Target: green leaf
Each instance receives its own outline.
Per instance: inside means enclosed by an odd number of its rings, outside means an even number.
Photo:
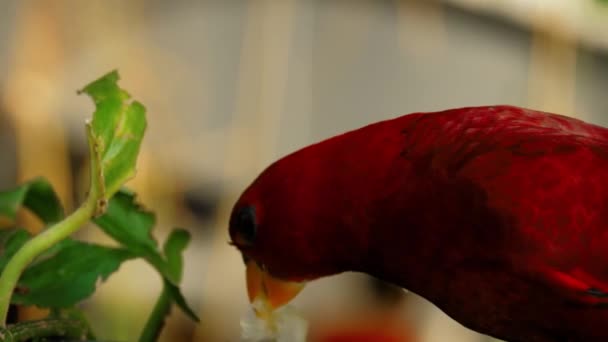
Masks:
[[[144,209],[135,202],[135,195],[125,190],[121,190],[115,194],[109,203],[105,214],[93,220],[107,234],[138,256],[143,257],[164,276],[174,280],[169,273],[167,264],[158,250],[157,243],[153,237],[151,232],[155,222],[155,218],[154,214]]]
[[[188,305],[178,286],[176,286],[181,280],[183,269],[183,252],[189,243],[191,238],[190,234],[188,231],[181,229],[174,229],[167,239],[164,245],[164,252],[167,259],[168,269],[172,277],[177,280],[172,283],[167,280],[164,281],[164,285],[173,302],[187,315],[193,320],[198,322],[199,319],[192,309]]]
[[[64,218],[64,211],[59,199],[49,182],[43,178],[37,178],[8,191],[0,192],[0,217],[5,217],[11,221],[15,220],[18,211],[20,207],[25,206],[41,219],[47,225],[58,222]]]
[[[163,250],[167,260],[168,271],[171,275],[171,278],[175,280],[174,283],[178,284],[181,280],[183,269],[183,258],[182,253],[188,245],[190,241],[190,234],[188,231],[181,229],[174,229],[165,242]]]
[[[100,195],[107,200],[128,180],[134,176],[137,157],[147,124],[145,114],[145,107],[137,101],[131,101],[129,94],[118,86],[119,75],[117,71],[113,71],[86,86],[81,92],[88,94],[94,101],[96,109],[91,123],[87,125],[88,133],[92,138],[96,155],[90,157],[100,161],[101,179],[105,193]]]
[[[12,221],[16,219],[17,212],[22,205],[25,198],[27,191],[27,186],[22,186],[12,190],[6,191],[0,193],[0,216],[7,218]]]
[[[130,251],[123,249],[106,247],[73,240],[65,240],[63,247],[55,254],[35,263],[28,267],[19,280],[17,289],[12,298],[13,303],[24,305],[34,305],[42,307],[62,308],[72,306],[93,294],[99,279],[106,280],[109,275],[117,270],[122,262],[135,257]]]
[[[0,230],[0,247],[1,251],[0,258],[0,270],[4,269],[7,263],[10,259],[25,242],[30,239],[30,234],[24,229],[16,229],[6,229]]]
[[[166,259],[159,252],[156,241],[151,234],[155,221],[154,215],[137,204],[133,193],[123,189],[115,194],[109,203],[105,214],[93,220],[105,232],[137,256],[142,257],[154,267],[161,275],[172,302],[176,303],[186,314],[194,320],[198,320],[196,315],[186,302],[178,286],[182,276],[183,268],[183,258],[182,253],[189,243],[191,235],[186,230],[180,229],[173,230],[164,244],[163,249]]]
[[[197,322],[199,322],[199,319],[195,312],[190,308],[185,299],[185,298],[178,287],[165,280],[164,285],[172,299],[177,305],[188,317]]]

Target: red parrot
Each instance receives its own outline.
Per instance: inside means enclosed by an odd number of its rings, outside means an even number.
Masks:
[[[565,116],[509,106],[489,106],[462,108],[430,113],[415,113],[372,124],[311,145],[278,160],[261,173],[243,193],[234,206],[229,229],[232,244],[240,250],[247,266],[247,283],[250,300],[262,298],[273,307],[279,307],[292,299],[307,281],[347,271],[362,272],[410,290],[425,298],[466,327],[507,341],[608,341],[608,129]]]

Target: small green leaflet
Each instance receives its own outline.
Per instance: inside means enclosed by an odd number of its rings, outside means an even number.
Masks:
[[[181,281],[183,269],[183,258],[182,254],[190,242],[190,234],[186,230],[180,229],[174,229],[167,239],[164,245],[164,253],[167,259],[168,270],[171,274],[171,278],[176,280],[175,284]]]
[[[100,179],[103,183],[104,198],[108,199],[128,180],[134,176],[137,157],[147,124],[145,115],[146,111],[144,106],[140,102],[130,100],[130,95],[118,86],[119,75],[117,71],[113,71],[86,86],[81,92],[91,96],[96,106],[92,121],[87,127],[88,133],[92,138],[95,146],[92,150],[96,155],[90,158],[100,161],[101,175]]]
[[[36,178],[13,189],[6,191],[0,192],[0,217],[4,217],[10,220],[11,222],[15,220],[18,210],[23,206],[29,209],[47,225],[58,222],[64,218],[64,211],[59,199],[49,182],[43,178]]]
[[[164,252],[167,259],[168,269],[177,281],[177,285],[181,280],[183,271],[183,256],[182,254],[190,242],[190,234],[186,230],[180,229],[174,229],[169,236],[164,245]],[[199,318],[189,306],[182,293],[179,287],[164,279],[164,287],[171,297],[174,303],[187,315],[194,321],[198,322]]]
[[[179,288],[165,280],[164,285],[171,297],[173,301],[188,317],[197,322],[199,322],[199,319],[195,312],[190,308]]]

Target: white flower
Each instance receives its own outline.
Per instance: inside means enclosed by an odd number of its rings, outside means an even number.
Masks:
[[[279,308],[275,310],[271,310],[267,303],[261,299],[256,299],[253,303],[240,322],[242,334],[242,341],[253,342],[266,342],[270,341],[283,342],[305,342],[307,337],[308,323],[297,311],[293,306],[287,305]]]

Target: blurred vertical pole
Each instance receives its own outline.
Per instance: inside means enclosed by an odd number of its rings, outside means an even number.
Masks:
[[[574,110],[576,75],[577,43],[573,34],[562,19],[557,15],[552,16],[549,11],[543,11],[544,7],[539,5],[537,11],[536,21],[534,25],[529,71],[529,103],[532,108],[569,115],[575,115]]]
[[[579,116],[574,112],[575,102],[577,43],[573,34],[561,18],[543,10],[543,6],[540,3],[536,9],[537,15],[530,17],[537,18],[533,26],[533,35],[530,50],[529,81],[529,103],[532,108],[551,112],[560,113],[571,116]]]
[[[402,53],[421,58],[436,56],[445,52],[447,42],[445,16],[443,5],[437,1],[425,0],[397,0],[398,20],[398,32],[399,46]],[[417,336],[421,342],[436,342],[447,341],[460,342],[481,341],[483,337],[477,333],[464,328],[433,305],[424,300],[413,298],[407,302],[405,317],[417,326]]]
[[[195,335],[195,340],[216,341],[237,340],[239,335],[239,318],[244,312],[247,299],[242,261],[235,249],[227,244],[228,239],[227,230],[228,217],[233,203],[244,185],[242,181],[251,178],[273,159],[276,155],[280,121],[283,108],[289,65],[289,55],[293,28],[295,0],[273,1],[248,1],[247,20],[243,34],[238,85],[235,110],[228,132],[229,137],[226,149],[224,172],[228,180],[236,180],[236,184],[229,186],[218,210],[215,236],[202,288],[203,294],[203,305],[199,311],[202,322]]]
[[[66,209],[70,211],[72,203],[71,176],[64,124],[57,114],[56,91],[54,87],[63,76],[64,68],[64,47],[58,20],[61,16],[56,14],[62,9],[61,1],[22,1],[20,5],[9,58],[10,64],[7,80],[7,87],[4,101],[10,118],[14,123],[17,158],[17,179],[21,182],[40,176],[47,178],[53,185]],[[33,308],[19,308],[19,320],[32,319],[46,315],[46,311]],[[35,232],[41,228],[41,224],[29,214],[23,212],[22,225]]]
[[[55,86],[64,74],[64,48],[58,20],[63,16],[57,14],[63,7],[61,1],[21,1],[19,7],[9,59],[10,65],[7,80],[6,94],[4,100],[10,119],[14,122],[18,165],[18,178],[20,182],[39,176],[44,176],[52,183],[67,210],[72,206],[71,178],[64,126],[57,112],[56,93]],[[25,227],[36,227],[32,218],[26,218]]]
[[[442,4],[435,0],[396,0],[398,15],[398,42],[400,50],[405,54],[409,54],[420,57],[442,53],[445,48],[447,43],[445,17],[444,9]]]

